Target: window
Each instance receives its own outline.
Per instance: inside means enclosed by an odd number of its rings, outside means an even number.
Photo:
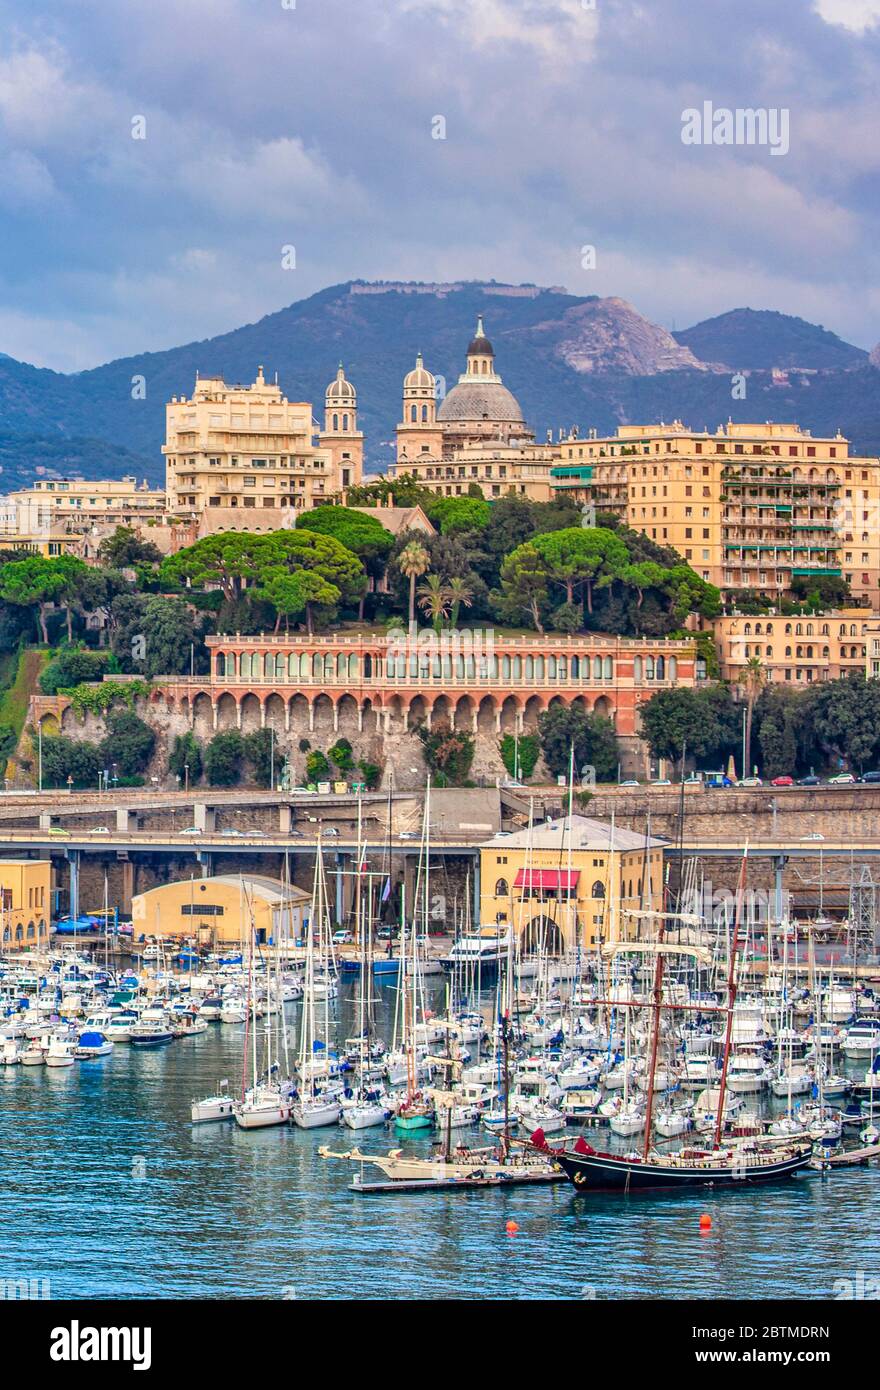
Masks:
[[[509,888],[507,880],[503,878],[499,878],[495,884],[494,895],[504,897],[509,896]]]

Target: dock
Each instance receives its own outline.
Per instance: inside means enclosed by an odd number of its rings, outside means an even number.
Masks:
[[[880,1144],[826,1156],[814,1155],[809,1166],[820,1171],[829,1169],[861,1166],[865,1166],[874,1159],[880,1159]]]
[[[480,1188],[506,1188],[514,1186],[543,1185],[569,1181],[564,1173],[551,1171],[531,1175],[503,1176],[478,1176],[462,1178],[437,1178],[370,1181],[355,1180],[349,1184],[349,1190],[363,1194],[434,1191],[459,1191]]]

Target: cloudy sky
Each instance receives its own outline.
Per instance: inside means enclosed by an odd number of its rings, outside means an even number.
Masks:
[[[880,205],[880,0],[542,0],[39,0],[0,0],[0,351],[42,365],[73,371],[120,355],[212,336],[346,278],[488,278],[565,285],[574,293],[618,294],[661,323],[680,327],[741,304],[801,314],[866,347],[880,339],[878,264]],[[681,141],[682,111],[708,100],[716,107],[788,108],[791,152],[780,158],[765,147],[686,146]],[[585,245],[596,246],[596,269],[581,266]],[[295,269],[281,264],[289,246],[295,247]]]

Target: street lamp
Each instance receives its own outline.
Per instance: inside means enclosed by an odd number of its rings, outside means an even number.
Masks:
[[[73,780],[74,780],[72,775],[68,775],[67,780],[68,789],[68,793],[71,794],[73,787]]]
[[[184,789],[186,794],[188,794],[189,772],[189,767],[188,762],[184,764],[185,781],[185,785]]]

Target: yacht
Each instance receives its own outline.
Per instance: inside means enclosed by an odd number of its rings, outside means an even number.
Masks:
[[[440,958],[442,966],[449,971],[461,967],[478,967],[481,971],[498,967],[501,962],[507,959],[510,942],[508,935],[502,935],[495,926],[483,928],[478,932],[461,935],[455,943],[447,956]]]

